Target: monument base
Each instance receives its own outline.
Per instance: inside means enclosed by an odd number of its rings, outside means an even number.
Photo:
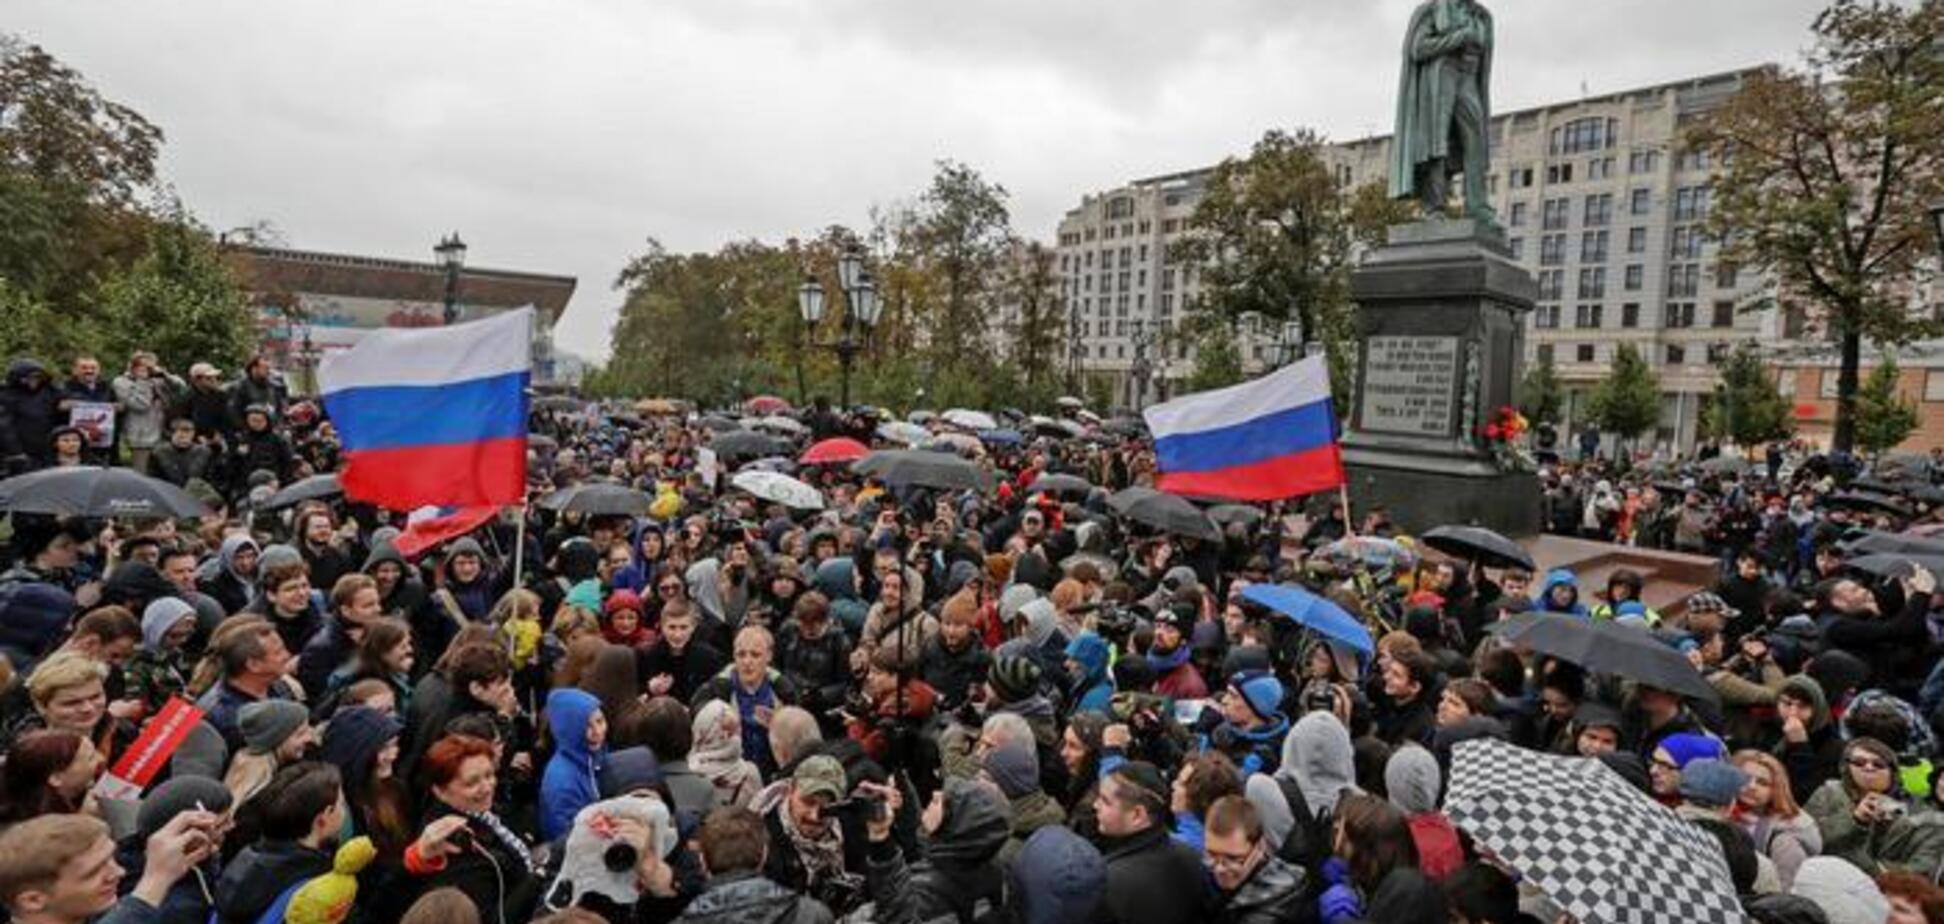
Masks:
[[[1362,337],[1357,374],[1357,396],[1342,443],[1354,516],[1379,505],[1405,530],[1416,533],[1441,525],[1478,525],[1515,538],[1536,535],[1540,527],[1540,493],[1534,473],[1500,471],[1482,432],[1500,408],[1515,404],[1523,357],[1523,325],[1537,292],[1533,277],[1512,260],[1502,231],[1493,224],[1469,219],[1433,219],[1390,228],[1388,244],[1369,253],[1351,277]]]

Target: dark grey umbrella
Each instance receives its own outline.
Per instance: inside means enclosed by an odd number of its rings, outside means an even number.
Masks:
[[[1911,511],[1899,498],[1867,491],[1852,491],[1834,493],[1824,501],[1831,506],[1856,510],[1884,512],[1896,516],[1911,516]]]
[[[1698,466],[1701,470],[1716,474],[1723,474],[1732,473],[1738,475],[1746,474],[1751,468],[1751,464],[1744,458],[1738,456],[1725,454],[1702,462]]]
[[[552,493],[540,501],[541,506],[563,512],[572,512],[590,516],[623,516],[638,517],[647,515],[654,499],[642,491],[615,483],[593,482],[574,485]]]
[[[308,477],[279,490],[264,502],[259,509],[268,510],[280,510],[306,501],[319,500],[343,495],[343,491],[336,473]]]
[[[197,518],[210,512],[206,505],[172,483],[138,474],[130,469],[83,466],[42,470],[0,481],[0,511],[58,516],[164,518]]]
[[[1899,534],[1877,531],[1868,531],[1841,543],[1846,552],[1852,555],[1887,554],[1929,556],[1944,556],[1944,539]]]
[[[1108,498],[1108,507],[1126,519],[1142,523],[1167,533],[1213,541],[1221,539],[1221,533],[1213,520],[1182,497],[1157,491],[1150,488],[1135,486],[1115,493]]]
[[[1920,566],[1936,575],[1944,575],[1944,554],[1904,553],[1874,553],[1846,561],[1845,566],[1868,575],[1895,580],[1910,577]]]
[[[1506,642],[1524,645],[1539,653],[1554,656],[1594,672],[1611,674],[1670,692],[1709,701],[1717,701],[1717,694],[1687,659],[1648,630],[1601,619],[1595,620],[1559,614],[1529,612],[1512,616],[1497,626],[1497,635]]]
[[[709,430],[717,432],[728,432],[742,430],[742,425],[736,421],[720,415],[705,415],[699,419],[700,425]]]
[[[1486,567],[1503,568],[1518,567],[1530,571],[1535,570],[1535,564],[1529,553],[1506,537],[1488,529],[1470,526],[1441,526],[1427,532],[1420,538],[1423,544],[1454,557],[1477,562]]]
[[[1207,511],[1208,516],[1223,526],[1238,524],[1246,527],[1254,525],[1262,520],[1266,515],[1262,508],[1253,505],[1243,504],[1225,503],[1210,507]]]
[[[535,398],[532,402],[532,407],[536,410],[559,411],[573,411],[578,410],[584,406],[584,402],[570,396],[558,395]]]
[[[987,491],[993,487],[992,476],[978,465],[955,454],[925,450],[884,450],[875,452],[851,464],[854,472],[878,477],[894,487],[912,486],[951,490]]]
[[[1075,475],[1059,473],[1039,476],[1028,487],[1029,492],[1041,492],[1058,495],[1067,494],[1084,496],[1092,490],[1093,485],[1085,479]]]
[[[529,448],[538,451],[550,451],[558,448],[557,442],[553,437],[542,434],[529,433],[527,438]]]
[[[723,461],[729,462],[790,454],[791,447],[788,441],[750,430],[737,430],[715,434],[709,445]]]

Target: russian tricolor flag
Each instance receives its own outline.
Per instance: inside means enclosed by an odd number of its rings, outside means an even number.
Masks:
[[[1325,358],[1319,355],[1301,360],[1264,377],[1232,387],[1190,395],[1146,409],[1144,415],[1154,438],[1159,475],[1157,489],[1175,494],[1202,495],[1249,501],[1281,500],[1329,490],[1345,483]]]
[[[532,308],[522,308],[479,321],[436,328],[386,328],[370,332],[352,349],[325,357],[318,370],[323,402],[341,438],[346,464],[339,478],[348,497],[397,510],[414,510],[423,506],[509,505],[524,499]]]

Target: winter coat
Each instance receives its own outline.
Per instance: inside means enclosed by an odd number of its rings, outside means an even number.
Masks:
[[[1794,817],[1786,819],[1771,815],[1738,814],[1735,819],[1750,836],[1756,850],[1773,861],[1782,886],[1786,890],[1794,880],[1796,871],[1807,858],[1821,854],[1823,837],[1814,819],[1805,811],[1799,811]]]
[[[1011,835],[999,852],[996,862],[1001,868],[1009,868],[1019,855],[1028,839],[1040,828],[1066,824],[1066,813],[1059,803],[1043,791],[1036,790],[1010,800],[1011,818]]]
[[[225,868],[214,889],[219,920],[223,924],[252,924],[287,889],[330,871],[332,867],[332,855],[289,841],[265,841],[245,848]]]
[[[637,675],[644,683],[662,674],[671,676],[671,685],[666,695],[685,703],[693,702],[702,690],[725,665],[725,659],[718,650],[697,638],[692,639],[687,647],[679,653],[672,651],[665,638],[652,647],[640,650],[637,659]]]
[[[600,701],[590,693],[574,688],[556,688],[547,697],[546,714],[555,752],[547,764],[541,781],[539,827],[542,840],[551,841],[566,835],[572,828],[574,817],[582,808],[600,800],[599,773],[605,753],[605,746],[590,748],[586,740],[587,727],[593,715],[600,710]]]
[[[853,639],[862,631],[870,606],[858,596],[855,579],[855,565],[851,558],[835,557],[817,565],[814,577],[815,587],[830,599],[831,617],[843,625]]]
[[[23,563],[0,574],[0,655],[7,657],[18,677],[28,675],[37,661],[57,648],[66,638],[70,622],[80,609],[73,595],[54,575],[41,573]]]
[[[1464,851],[1455,826],[1438,808],[1441,783],[1438,763],[1431,751],[1421,747],[1405,746],[1395,751],[1385,765],[1384,774],[1388,798],[1405,815],[1419,855],[1419,869],[1432,880],[1439,881],[1465,863]]]
[[[1245,781],[1245,793],[1261,814],[1265,833],[1286,859],[1301,858],[1307,863],[1319,863],[1331,851],[1329,821],[1343,792],[1355,791],[1354,749],[1347,730],[1331,713],[1311,712],[1298,721],[1285,740],[1281,766],[1274,776],[1256,775]],[[1305,800],[1301,812],[1294,810],[1285,794],[1285,783]],[[1308,818],[1312,824],[1304,828],[1296,825],[1299,818]]]
[[[494,830],[482,820],[468,816],[466,830],[474,847],[445,857],[443,867],[424,876],[419,883],[423,893],[445,887],[455,888],[465,894],[478,910],[481,924],[516,924],[529,920],[538,898],[543,882],[515,851],[505,845]],[[436,804],[425,820],[429,823],[447,815],[461,814],[448,806]]]
[[[53,459],[52,430],[66,422],[66,415],[57,409],[58,395],[44,366],[32,359],[16,359],[10,363],[6,374],[4,388],[0,388],[0,462],[15,472],[46,467]],[[36,373],[42,378],[40,388],[30,388],[27,379]]]
[[[179,448],[171,443],[164,443],[154,448],[147,463],[147,474],[180,487],[186,486],[191,480],[201,479],[207,482],[211,479],[214,457],[209,447],[201,444],[192,444],[186,448]]]
[[[1447,902],[1441,890],[1416,869],[1404,865],[1390,871],[1368,897],[1365,904],[1365,913],[1358,924],[1445,924],[1448,920]]]
[[[1541,612],[1556,612],[1551,600],[1553,587],[1566,586],[1574,590],[1574,601],[1564,612],[1569,615],[1588,617],[1591,613],[1585,604],[1576,576],[1568,569],[1560,568],[1548,572],[1543,583],[1534,598],[1534,608]]]
[[[1899,613],[1876,616],[1838,616],[1824,625],[1824,642],[1827,648],[1844,650],[1864,660],[1876,684],[1898,695],[1912,700],[1925,671],[1930,643],[1927,621],[1929,595],[1915,595]]]
[[[120,428],[123,443],[133,449],[152,449],[162,442],[168,415],[168,408],[174,397],[186,388],[184,381],[176,375],[154,376],[139,378],[124,373],[112,380],[111,387],[115,400],[122,405]]]
[[[1818,788],[1803,808],[1814,820],[1823,840],[1822,855],[1845,859],[1871,875],[1891,870],[1905,870],[1929,877],[1944,863],[1944,815],[1916,808],[1902,818],[1866,826],[1858,824],[1854,818],[1855,799],[1840,777]]]
[[[1222,898],[1213,918],[1219,924],[1298,924],[1315,920],[1314,903],[1308,900],[1305,872],[1274,855],[1266,856],[1252,874],[1232,893]]]
[[[1082,673],[1076,680],[1076,685],[1071,699],[1074,711],[1087,711],[1105,714],[1111,703],[1114,687],[1109,675],[1110,650],[1105,640],[1091,632],[1083,632],[1069,642],[1066,649],[1066,657],[1080,664]]]
[[[799,703],[798,691],[791,679],[772,667],[756,691],[746,691],[736,677],[736,666],[732,663],[725,667],[696,693],[690,704],[691,712],[698,714],[709,701],[720,700],[737,710],[742,727],[742,757],[754,762],[763,773],[772,774],[776,768],[769,744],[767,729],[755,719],[755,708],[766,705],[771,710]]]
[[[950,712],[963,704],[976,686],[984,682],[990,670],[991,655],[977,637],[968,638],[964,647],[956,652],[947,648],[942,633],[929,641],[921,658],[919,676],[939,694],[941,710]]]
[[[1107,868],[1106,906],[1116,920],[1126,922],[1138,921],[1144,924],[1194,924],[1202,919],[1207,906],[1206,876],[1200,856],[1192,849],[1172,838],[1164,825],[1157,824],[1137,833],[1121,837],[1102,836],[1098,839]]]
[[[755,873],[744,872],[711,878],[707,889],[693,900],[676,920],[677,924],[833,924],[834,917],[829,909],[815,899],[788,889]]]
[[[328,620],[323,630],[315,633],[299,652],[297,679],[307,695],[320,702],[324,697],[331,675],[351,659],[358,645],[350,639],[343,624],[335,617]]]
[[[882,648],[893,651],[896,665],[904,669],[916,669],[925,646],[940,631],[937,619],[921,609],[922,596],[907,588],[906,601],[901,613],[895,615],[886,611],[882,603],[874,604],[866,617],[854,658],[868,658],[870,653]],[[915,587],[921,582],[907,569],[908,587]]]
[[[775,664],[799,691],[799,705],[818,716],[843,704],[851,677],[848,659],[851,641],[840,625],[831,625],[816,639],[805,638],[795,620],[782,624],[777,636]]]
[[[198,570],[198,589],[221,604],[226,614],[232,615],[247,609],[255,594],[255,579],[242,576],[234,570],[234,558],[245,547],[260,554],[261,550],[253,539],[244,534],[237,533],[224,538],[217,557],[207,562]]]
[[[996,908],[1003,903],[1001,870],[992,861],[1008,839],[1008,806],[996,789],[967,781],[949,781],[944,791],[945,811],[941,828],[926,839],[926,858],[907,868],[894,839],[872,844],[867,868],[874,898],[878,901],[876,924],[900,924],[948,920],[971,924],[980,903]]]

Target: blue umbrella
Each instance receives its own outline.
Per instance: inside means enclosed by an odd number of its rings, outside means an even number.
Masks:
[[[992,445],[1002,445],[1007,446],[1018,445],[1024,442],[1024,437],[1019,431],[1010,429],[994,429],[980,432],[978,437],[985,443]]]
[[[1279,613],[1327,638],[1350,646],[1368,655],[1374,654],[1374,641],[1369,629],[1338,605],[1297,586],[1286,585],[1252,584],[1242,590],[1243,598]]]

